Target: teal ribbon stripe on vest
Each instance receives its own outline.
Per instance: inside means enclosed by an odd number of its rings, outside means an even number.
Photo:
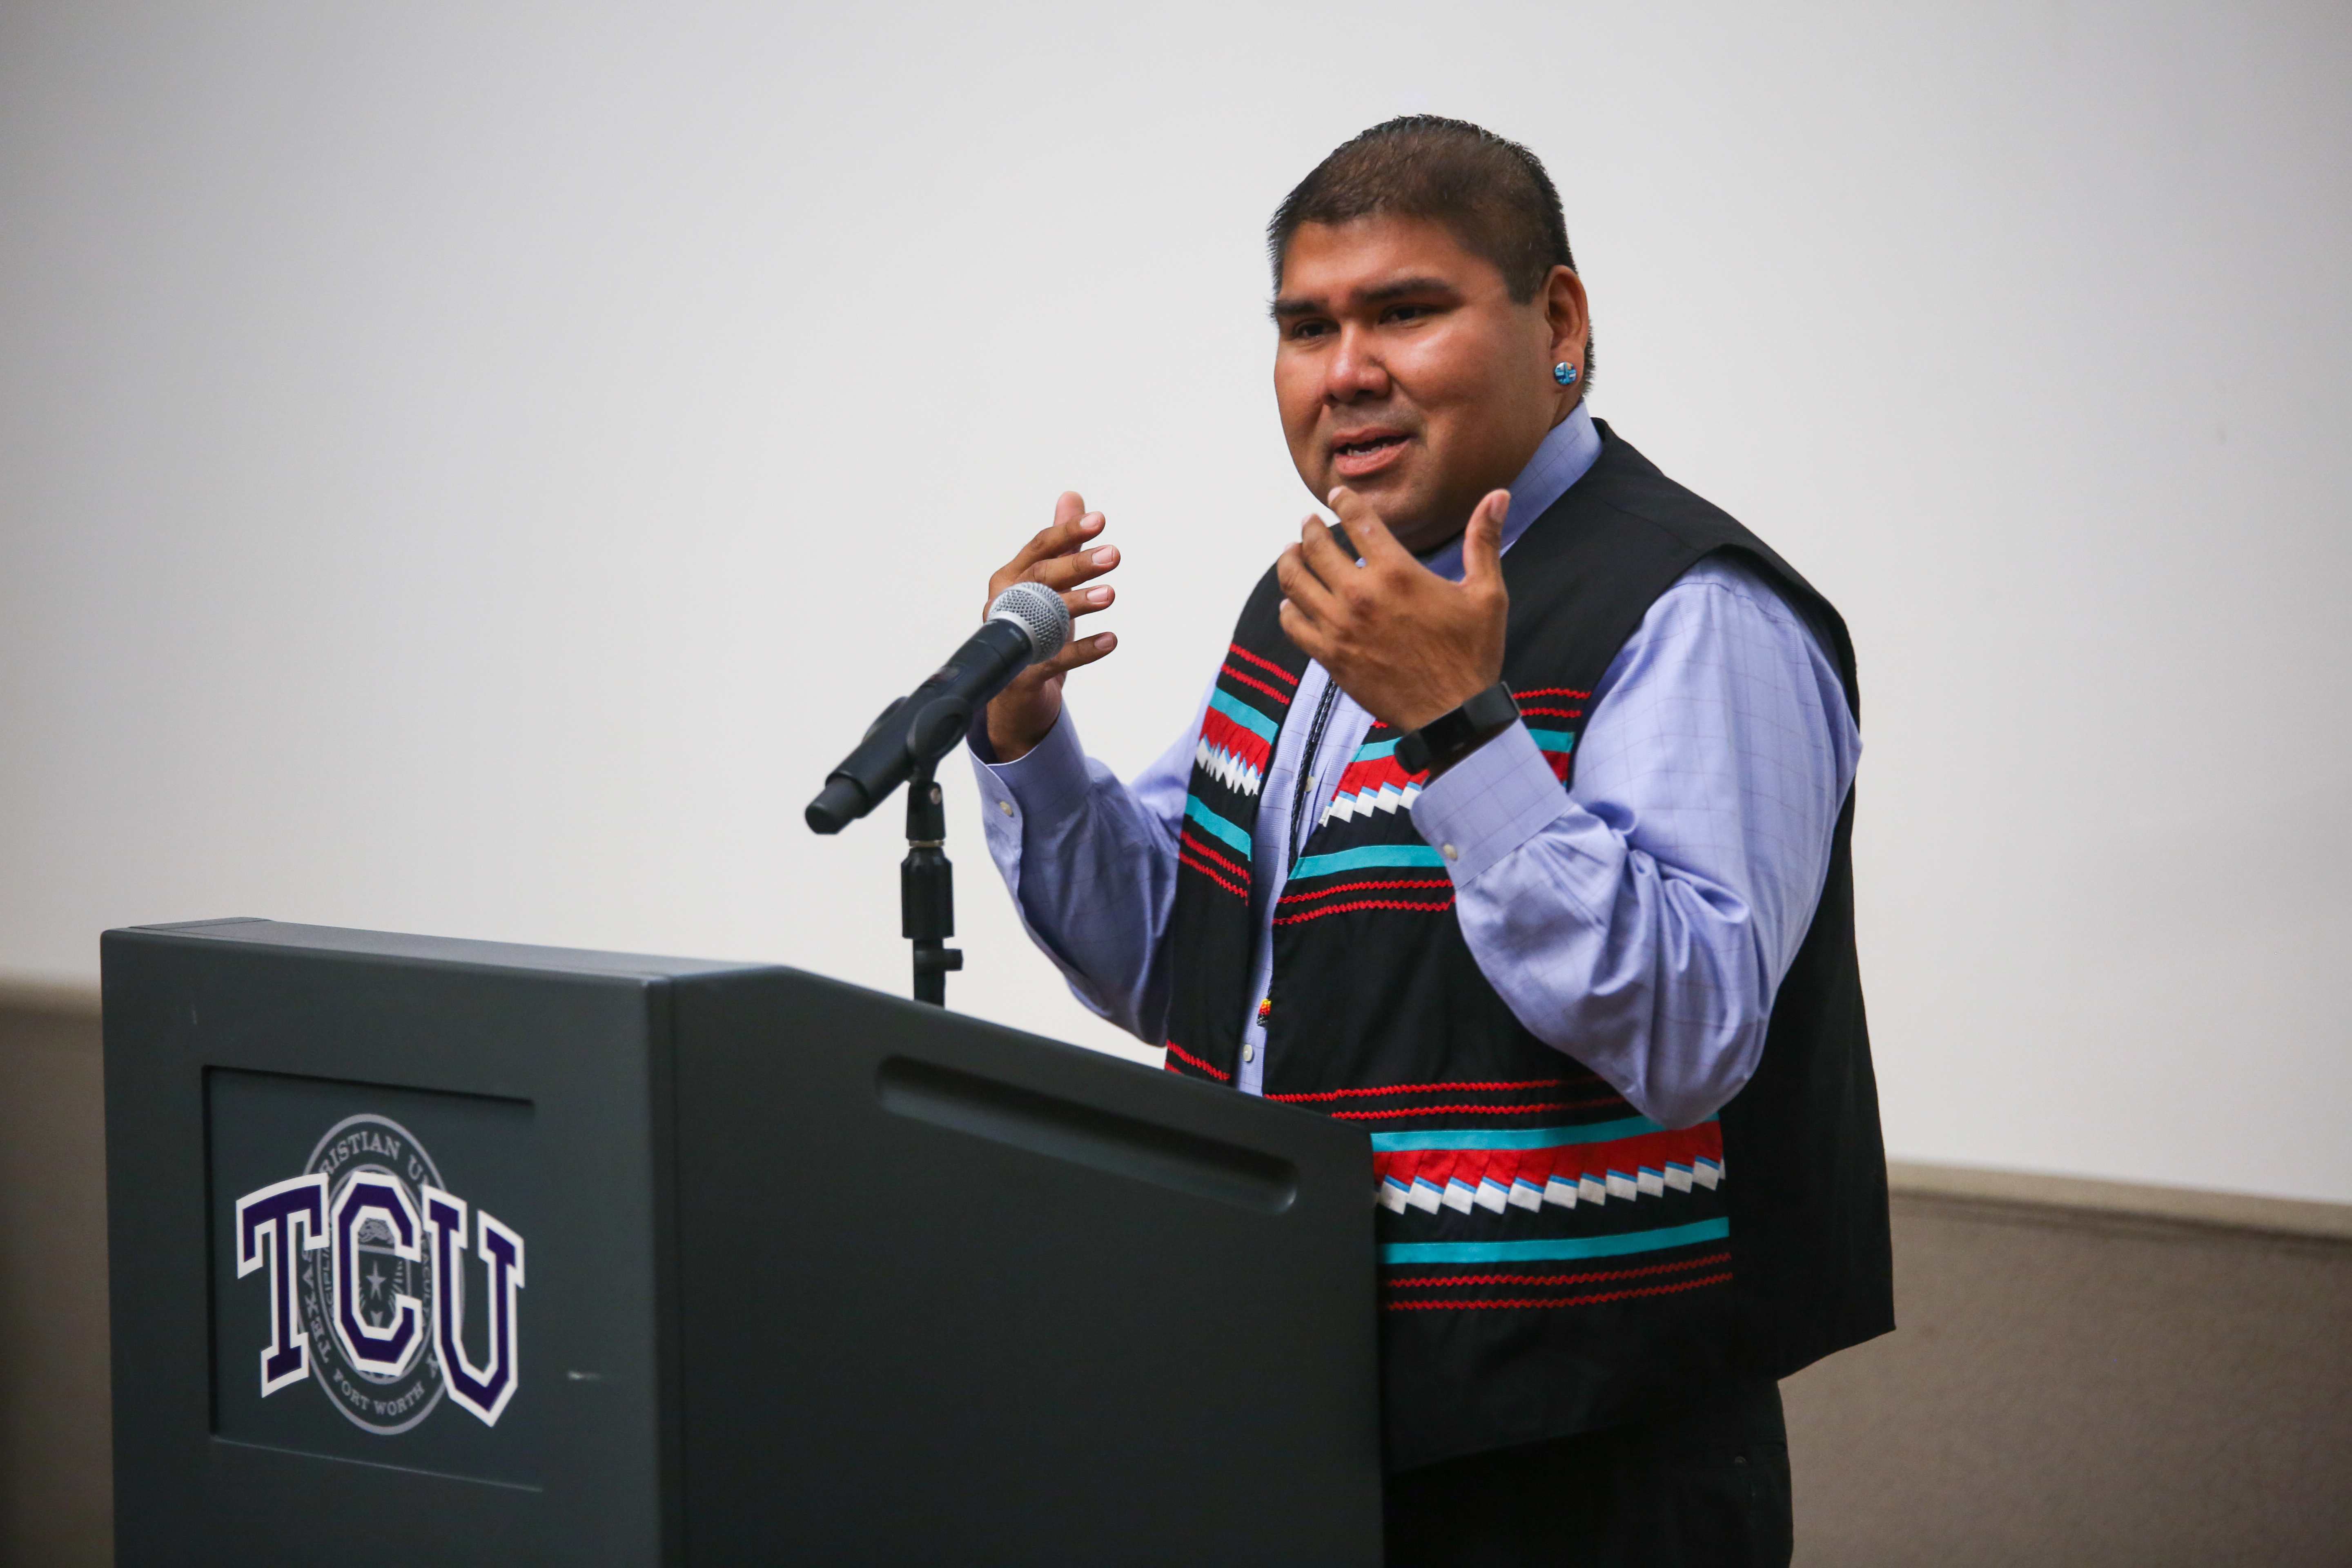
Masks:
[[[1619,1235],[1496,1242],[1452,1242],[1389,1244],[1380,1247],[1381,1259],[1384,1264],[1433,1264],[1566,1260],[1622,1256],[1728,1238],[1728,1218],[1719,1217],[1686,1225]]]

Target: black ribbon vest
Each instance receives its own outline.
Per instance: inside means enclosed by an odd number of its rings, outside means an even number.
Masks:
[[[1408,810],[1421,783],[1394,762],[1395,731],[1376,724],[1339,780],[1333,805],[1308,829],[1274,917],[1265,1097],[1355,1121],[1374,1140],[1387,1458],[1391,1468],[1607,1426],[1743,1380],[1775,1378],[1894,1326],[1885,1166],[1853,936],[1850,795],[1837,825],[1828,879],[1806,938],[1779,992],[1757,1073],[1716,1119],[1682,1130],[1651,1123],[1598,1077],[1526,1031],[1482,973],[1460,931],[1445,862],[1416,833]],[[1566,787],[1593,689],[1657,596],[1705,556],[1729,552],[1772,584],[1834,660],[1858,713],[1854,660],[1843,621],[1791,568],[1739,523],[1669,479],[1600,422],[1604,448],[1591,471],[1521,535],[1503,562],[1510,605],[1505,673],[1533,736]],[[1269,572],[1242,612],[1199,738],[1180,844],[1168,1069],[1230,1084],[1236,1069],[1255,929],[1250,849],[1264,778],[1307,658],[1279,630],[1279,587]]]

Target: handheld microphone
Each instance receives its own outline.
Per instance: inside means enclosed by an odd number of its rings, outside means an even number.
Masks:
[[[805,819],[814,832],[830,835],[868,814],[919,766],[938,761],[963,736],[972,712],[998,694],[1023,668],[1057,654],[1070,638],[1071,616],[1059,594],[1036,583],[1019,583],[992,601],[985,622],[940,668],[910,693],[887,706],[849,755],[829,774],[824,788],[806,809]]]

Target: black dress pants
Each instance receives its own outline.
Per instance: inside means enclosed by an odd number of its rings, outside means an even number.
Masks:
[[[1384,1489],[1388,1568],[1787,1568],[1792,1551],[1790,1486],[1785,1426],[1776,1383],[1738,1387],[1699,1405],[1620,1426],[1461,1458],[1391,1475]]]

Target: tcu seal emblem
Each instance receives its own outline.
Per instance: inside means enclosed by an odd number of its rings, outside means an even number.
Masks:
[[[411,1133],[386,1117],[363,1114],[341,1121],[321,1138],[300,1175],[257,1189],[236,1202],[235,1247],[239,1278],[265,1272],[269,1290],[269,1340],[260,1353],[260,1389],[265,1397],[312,1375],[341,1414],[366,1431],[391,1436],[415,1427],[446,1396],[488,1426],[497,1424],[519,1384],[518,1294],[524,1285],[524,1240],[509,1227],[443,1188],[439,1170]],[[465,1346],[468,1313],[484,1312],[485,1361],[478,1366]],[[483,1281],[478,1298],[468,1286],[474,1277]]]

